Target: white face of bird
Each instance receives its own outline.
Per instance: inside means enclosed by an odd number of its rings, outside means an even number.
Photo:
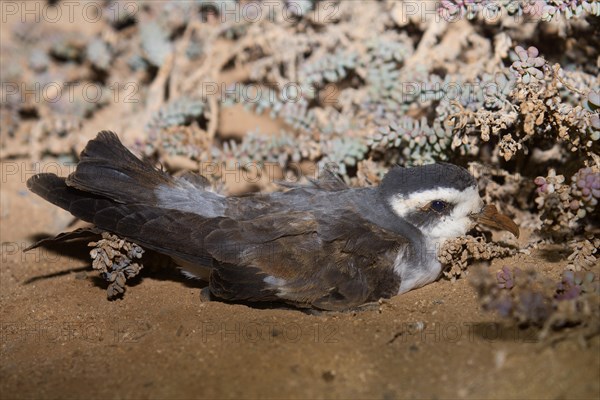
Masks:
[[[518,227],[509,217],[499,214],[494,206],[485,206],[479,194],[476,186],[471,186],[461,190],[453,188],[443,187],[414,192],[407,195],[392,195],[388,200],[393,211],[399,216],[418,228],[433,241],[440,241],[465,235],[468,230],[477,222],[499,229],[508,230],[518,237]]]
[[[406,196],[400,195],[392,196],[389,200],[391,208],[396,214],[421,230],[423,234],[434,240],[442,240],[463,235],[471,228],[474,222],[471,216],[480,212],[483,206],[483,202],[478,193],[476,187],[471,187],[461,190],[443,187],[423,191],[413,192]]]

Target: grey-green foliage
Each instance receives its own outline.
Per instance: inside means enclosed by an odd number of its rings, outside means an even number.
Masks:
[[[192,98],[185,96],[170,101],[152,116],[151,120],[147,123],[146,128],[150,133],[157,133],[159,130],[174,126],[187,125],[193,120],[201,117],[204,113],[206,109],[206,103],[200,99]]]
[[[199,58],[203,54],[204,50],[204,44],[202,40],[194,35],[193,35],[186,49],[186,56],[191,60],[195,60]]]
[[[197,4],[201,7],[211,7],[219,11],[225,10],[225,7],[233,8],[238,2],[237,0],[196,0],[196,4]]]
[[[309,61],[302,64],[299,73],[300,80],[305,87],[320,86],[327,82],[337,82],[342,80],[347,76],[349,71],[354,69],[357,64],[358,55],[352,51],[339,50],[334,53],[325,55],[312,62]]]
[[[314,3],[318,0],[285,0],[285,6],[288,10],[290,14],[293,14],[298,16],[302,16],[306,14],[314,8]]]
[[[435,92],[440,90],[441,84],[439,77],[433,74],[429,74],[425,68],[421,66],[402,68],[397,67],[394,62],[385,62],[368,69],[367,82],[369,85],[369,98],[368,102],[380,105],[385,113],[397,116],[403,116],[410,107],[416,102],[422,103],[435,97],[440,95]]]
[[[45,50],[38,48],[33,49],[29,55],[29,65],[34,71],[39,72],[46,70],[50,64],[50,58]]]
[[[219,14],[221,21],[223,21],[235,19],[236,15],[239,15],[240,11],[240,3],[236,0],[196,0],[196,4],[199,6],[200,10],[204,10],[209,9],[215,11]]]
[[[465,0],[443,0],[440,4],[440,13],[442,17],[450,21],[455,21],[465,15],[468,19],[474,19],[478,17],[484,18],[502,14],[504,10],[510,15],[525,16],[529,16],[533,18],[540,18],[544,21],[550,21],[560,16],[570,19],[575,17],[596,16],[600,16],[600,3],[596,0],[541,0],[537,1],[509,0],[503,0],[491,2],[485,2]]]
[[[381,63],[375,63],[371,66],[367,68],[366,78],[373,100],[378,100],[387,97],[391,98],[396,88],[400,78],[400,70],[394,62],[383,62]]]
[[[81,59],[83,49],[82,46],[82,42],[81,38],[77,37],[73,34],[59,33],[49,38],[50,46],[50,53],[56,57],[63,60],[76,62]]]
[[[162,66],[166,59],[171,53],[173,49],[172,43],[170,42],[168,32],[155,21],[144,24],[140,27],[141,39],[141,45],[144,52],[145,56],[149,63],[157,67]]]
[[[600,107],[600,91],[598,91],[590,90],[590,91],[587,96],[587,106],[589,110],[598,110]]]
[[[102,15],[111,26],[118,29],[125,26],[130,23],[135,21],[137,12],[139,11],[139,4],[135,2],[115,0],[105,2],[107,3],[103,11]]]
[[[367,51],[367,58],[370,63],[377,63],[394,61],[400,63],[413,53],[412,46],[407,36],[398,34],[392,31],[382,35],[376,35],[366,41]]]
[[[514,75],[503,73],[490,74],[484,73],[479,79],[475,81],[481,89],[475,97],[478,103],[477,106],[481,106],[486,109],[493,110],[499,110],[510,105],[507,98],[513,89],[516,82],[516,79]]]
[[[128,58],[127,63],[131,70],[136,71],[146,70],[148,68],[149,64],[144,57],[137,53],[134,53]]]
[[[101,70],[107,70],[111,64],[112,56],[109,46],[106,42],[99,38],[95,38],[89,42],[86,49],[86,55],[88,59],[95,67]]]
[[[376,100],[390,97],[399,86],[402,72],[402,64],[405,59],[413,53],[413,49],[407,37],[391,32],[381,35],[376,35],[365,42],[367,51],[361,58],[361,65],[366,72],[364,77],[367,85],[370,89],[370,93],[373,99]]]
[[[405,117],[396,122],[392,122],[387,126],[380,127],[377,132],[370,136],[367,143],[372,149],[379,150],[399,149],[402,156],[402,161],[410,165],[429,163],[438,160],[447,160],[447,155],[446,151],[449,147],[452,140],[452,132],[450,128],[443,126],[437,119],[430,127],[425,118],[417,120],[407,117]]]
[[[295,86],[289,86],[280,91],[254,85],[252,87],[248,86],[242,86],[241,90],[243,102],[246,109],[251,110],[260,115],[268,109],[270,117],[274,119],[281,118],[290,128],[306,132],[310,132],[316,125],[315,115],[313,110],[309,109],[307,100],[299,95],[301,90]]]
[[[338,172],[342,175],[348,175],[347,167],[355,167],[360,160],[364,159],[368,149],[364,139],[359,137],[344,136],[346,137],[336,137],[329,140],[324,140],[322,145],[324,156],[320,163],[331,165],[332,163],[338,167]]]
[[[279,134],[268,135],[262,134],[257,131],[250,131],[244,137],[242,141],[238,143],[233,140],[225,141],[220,155],[229,162],[234,162],[238,163],[242,166],[252,163],[274,163],[283,167],[290,161],[299,162],[301,157],[296,138],[291,134],[284,131]]]
[[[511,109],[511,105],[508,100],[508,96],[515,86],[516,80],[515,75],[504,72],[499,72],[495,74],[482,73],[481,76],[469,81],[465,80],[463,76],[459,75],[447,75],[439,85],[440,89],[437,95],[438,102],[435,109],[436,113],[436,119],[442,122],[446,120],[449,116],[457,111],[456,103],[468,110],[475,111],[483,109],[493,111],[506,110],[507,112]]]
[[[390,121],[404,116],[410,107],[418,100],[423,87],[422,82],[428,82],[430,75],[426,68],[419,65],[415,66],[404,66],[404,60],[412,54],[413,50],[411,42],[406,35],[401,35],[392,31],[381,35],[374,36],[366,41],[367,52],[361,58],[361,68],[368,96],[359,106],[365,118]]]
[[[599,114],[600,104],[600,91],[596,90],[590,90],[585,101],[584,105],[586,109],[591,112],[590,121],[590,126],[594,131],[592,134],[592,140],[598,140],[600,137],[600,118]]]

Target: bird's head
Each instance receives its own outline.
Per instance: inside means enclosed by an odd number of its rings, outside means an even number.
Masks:
[[[498,229],[508,230],[518,237],[519,233],[518,226],[508,217],[499,213],[493,205],[485,205],[478,192],[477,184],[474,178],[466,169],[450,164],[432,164],[413,168],[404,168],[398,167],[390,170],[383,180],[379,188],[380,192],[387,204],[394,213],[404,220],[417,228],[425,235],[435,241],[442,241],[464,235],[476,222]]]

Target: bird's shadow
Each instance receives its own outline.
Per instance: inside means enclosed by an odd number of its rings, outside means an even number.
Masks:
[[[86,279],[90,279],[94,286],[101,288],[106,289],[109,283],[93,270],[91,265],[90,248],[87,244],[89,240],[100,239],[99,235],[94,238],[91,236],[86,239],[57,242],[50,241],[40,244],[39,248],[55,253],[66,258],[72,259],[85,265],[79,267],[69,268],[61,271],[44,274],[32,277],[22,283],[26,285],[34,283],[41,280],[50,279],[75,273],[80,274]],[[165,281],[174,281],[180,283],[189,288],[201,288],[207,285],[205,281],[190,279],[182,275],[178,269],[165,262],[161,266],[161,261],[165,261],[165,258],[150,250],[146,250],[140,261],[144,266],[138,275],[127,280],[127,286],[133,287],[139,285],[143,280],[147,278]],[[32,237],[35,243],[48,238],[48,235],[39,234]],[[92,272],[97,275],[89,276],[86,272]]]
[[[551,246],[538,248],[538,255],[546,261],[552,263],[559,262],[563,261],[567,259],[572,250],[566,246],[562,245],[555,245]]]
[[[84,243],[80,242],[80,246],[75,246],[69,243],[42,244],[35,248],[23,251],[48,251],[66,258],[76,260],[82,264],[90,264],[89,248],[88,250]],[[91,269],[91,264],[78,267],[70,268],[59,271],[32,277],[24,281],[23,284],[28,285],[43,280],[55,278],[74,273],[81,273]],[[47,239],[49,235],[39,234],[31,237],[34,243]]]
[[[55,241],[49,240],[40,244],[39,248],[79,262],[84,265],[59,271],[32,277],[23,282],[24,285],[29,285],[42,280],[51,279],[76,273],[75,279],[87,279],[96,287],[106,290],[109,284],[98,272],[93,270],[91,263],[89,241],[99,240],[101,235],[91,235],[86,237],[67,241]],[[146,279],[177,282],[188,288],[208,290],[208,282],[198,279],[191,279],[185,276],[162,255],[146,248],[140,262],[144,265],[139,274],[132,278],[127,279],[126,286],[131,287],[138,286]],[[255,309],[279,309],[309,312],[280,302],[267,302],[227,301],[215,298],[202,300],[205,301],[214,301],[227,304],[242,305]],[[47,239],[50,235],[39,234],[30,238],[35,243]],[[124,293],[111,300],[122,298],[127,295]]]

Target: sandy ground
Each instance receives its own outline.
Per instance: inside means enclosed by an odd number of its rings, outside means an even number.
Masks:
[[[0,398],[5,399],[28,398],[323,398],[367,398],[384,399],[407,398],[600,398],[600,337],[584,342],[575,334],[557,342],[539,341],[534,331],[517,329],[495,315],[481,311],[476,295],[466,278],[453,283],[444,280],[395,298],[372,309],[359,312],[310,314],[281,307],[252,308],[245,305],[200,301],[200,287],[181,278],[176,270],[146,271],[121,301],[106,301],[105,284],[89,266],[85,245],[36,250],[25,255],[20,251],[40,235],[53,234],[66,229],[71,217],[26,191],[24,179],[55,164],[49,162],[32,167],[23,161],[2,162],[0,305]],[[555,277],[567,262],[559,251],[552,256],[535,254],[494,261],[490,267],[495,270],[503,266],[535,267]]]
[[[85,245],[38,250],[25,254],[21,251],[38,238],[68,230],[71,216],[26,191],[25,180],[37,172],[55,172],[66,176],[73,168],[50,160],[32,166],[26,159],[0,162],[0,399],[59,398],[64,399],[97,398],[160,399],[219,398],[368,398],[377,399],[442,398],[547,399],[600,399],[600,337],[580,341],[576,328],[566,340],[540,342],[535,331],[518,329],[495,315],[481,311],[476,294],[465,278],[454,283],[444,280],[395,298],[373,309],[359,312],[310,314],[277,306],[254,308],[244,305],[200,301],[200,287],[185,280],[174,270],[151,271],[147,268],[121,301],[107,301],[104,283],[91,268]],[[119,103],[98,111],[80,132],[82,144],[100,129],[113,129],[127,137],[133,129],[126,122],[140,119]],[[556,278],[566,264],[565,253],[522,255],[492,262],[492,270],[507,266],[534,267]],[[229,118],[225,114],[218,132],[233,137],[252,126],[247,118]],[[100,29],[98,24],[74,24],[74,29]],[[11,24],[2,24],[0,30],[6,38]],[[277,131],[274,126],[263,131]]]

